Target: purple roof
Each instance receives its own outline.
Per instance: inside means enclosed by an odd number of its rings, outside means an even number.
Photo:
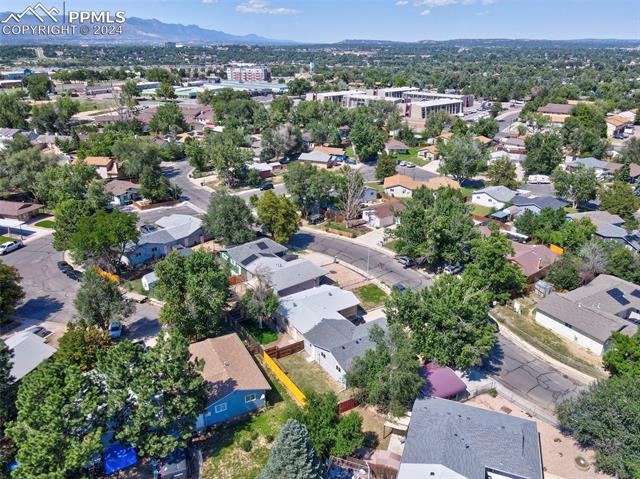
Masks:
[[[434,363],[429,363],[421,368],[420,374],[425,380],[425,384],[421,389],[422,394],[426,396],[433,396],[445,399],[453,397],[466,390],[466,385],[455,373],[450,367],[441,367]]]

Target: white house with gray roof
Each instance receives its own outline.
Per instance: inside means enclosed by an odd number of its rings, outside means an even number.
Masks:
[[[308,332],[324,320],[329,319],[345,320],[357,315],[359,300],[353,293],[331,285],[322,285],[317,287],[296,293],[282,298],[276,316],[276,320],[279,326],[286,331],[296,340],[304,339]]]
[[[397,479],[544,479],[540,442],[536,423],[530,420],[445,399],[429,397],[415,400]]]
[[[232,275],[246,275],[249,280],[255,273],[255,261],[262,258],[280,258],[287,253],[288,248],[268,238],[259,238],[259,239],[226,249],[220,253],[220,257],[228,263],[231,269]],[[254,264],[253,268],[250,266]]]
[[[18,381],[35,369],[41,363],[52,356],[57,350],[45,342],[44,339],[31,332],[22,332],[14,335],[7,339],[5,343],[8,348],[13,354],[11,376]]]
[[[610,275],[600,275],[587,285],[566,293],[552,293],[537,304],[535,321],[559,335],[569,339],[597,354],[603,354],[609,345],[611,336],[615,331],[630,337],[637,332],[640,321],[640,286]]]
[[[344,319],[324,319],[305,334],[305,350],[312,359],[316,362],[334,379],[344,388],[346,388],[346,373],[353,365],[355,359],[364,355],[366,351],[376,346],[369,338],[370,331],[376,325],[386,331],[388,325],[385,317],[356,326],[351,321]]]
[[[502,186],[491,186],[476,191],[472,193],[472,203],[481,206],[492,208],[499,210],[502,209],[509,204],[517,192],[506,187]]]

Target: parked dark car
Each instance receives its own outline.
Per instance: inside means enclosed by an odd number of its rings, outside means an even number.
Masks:
[[[401,294],[402,294],[409,290],[409,289],[404,283],[400,282],[394,284],[392,288],[395,291]]]
[[[274,188],[274,187],[273,183],[269,182],[265,182],[260,186],[260,190],[263,191],[270,190]]]
[[[407,256],[399,255],[395,257],[396,260],[406,268],[410,268],[416,264],[414,260]]]
[[[323,215],[319,214],[312,214],[314,215],[310,215],[308,220],[309,224],[314,225],[322,223],[325,219]]]
[[[162,479],[188,479],[190,476],[190,471],[189,462],[185,448],[179,448],[165,458],[161,460],[160,464],[159,477]]]
[[[461,273],[463,271],[464,267],[463,265],[454,265],[448,264],[450,265],[445,266],[443,270],[444,274],[451,274],[453,275]]]
[[[58,269],[64,273],[65,273],[68,271],[72,271],[73,269],[70,264],[65,261],[58,261],[57,264]]]
[[[45,338],[52,334],[52,332],[41,326],[36,326],[27,330],[28,333],[31,333],[36,335],[42,338]]]

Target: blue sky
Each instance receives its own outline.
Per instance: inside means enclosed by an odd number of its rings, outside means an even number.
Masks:
[[[169,23],[194,24],[235,34],[253,33],[272,38],[312,42],[333,42],[348,38],[411,41],[426,39],[438,40],[456,38],[516,38],[545,39],[606,38],[640,38],[640,0],[336,0],[67,0],[67,9],[124,10],[128,16],[157,19]],[[36,2],[22,0],[0,0],[0,11],[18,10]],[[59,5],[63,0],[42,0],[45,6]]]

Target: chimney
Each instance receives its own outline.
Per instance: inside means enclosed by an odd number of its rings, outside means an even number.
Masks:
[[[539,271],[542,267],[542,258],[539,257],[538,260],[538,264],[537,268]]]

